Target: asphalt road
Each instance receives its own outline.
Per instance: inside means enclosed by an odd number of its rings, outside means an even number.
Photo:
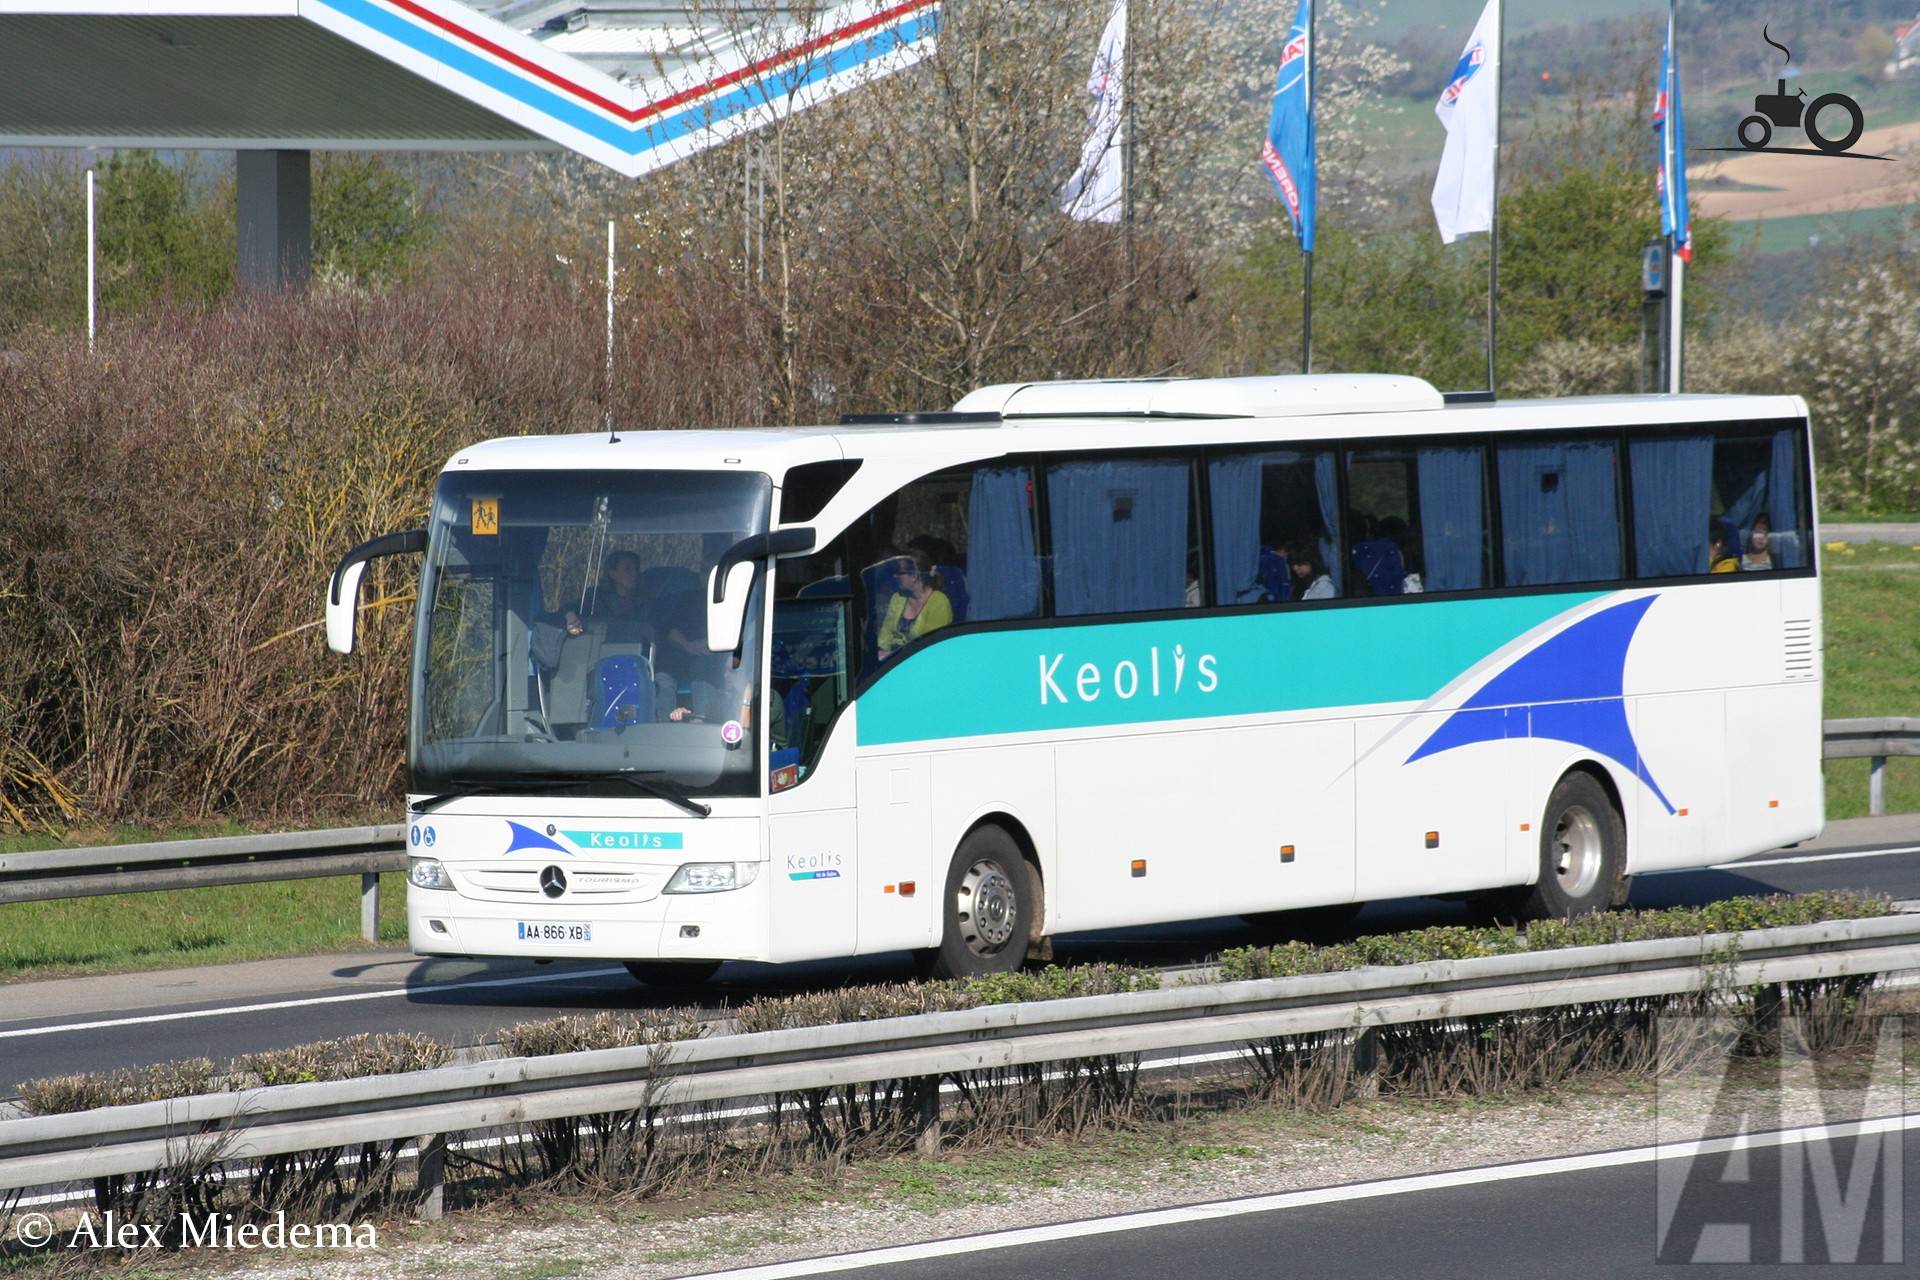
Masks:
[[[1920,523],[1869,523],[1865,524],[1822,524],[1819,528],[1819,535],[1823,541],[1836,540],[1861,543],[1880,542],[1909,546],[1920,545]]]
[[[1902,1189],[1920,1186],[1920,1134],[1894,1127],[1891,1132],[1799,1131],[1791,1143],[1766,1135],[1744,1152],[1728,1153],[1722,1144],[1679,1158],[1653,1160],[1650,1149],[1555,1159],[1209,1204],[719,1273],[708,1280],[775,1280],[830,1273],[858,1280],[942,1280],[960,1273],[985,1280],[1043,1276],[1053,1280],[1163,1280],[1169,1276],[1203,1276],[1211,1280],[1268,1280],[1295,1276],[1329,1280],[1459,1277],[1673,1277],[1688,1263],[1744,1263],[1740,1275],[1866,1274],[1846,1265],[1920,1262],[1920,1198]]]
[[[364,952],[131,974],[0,985],[0,1097],[10,1097],[20,1080],[202,1056],[218,1061],[261,1050],[366,1032],[411,1030],[462,1043],[481,1043],[516,1022],[576,1013],[694,1003],[713,1009],[767,992],[822,988],[857,981],[906,980],[913,972],[905,954],[786,966],[731,964],[704,986],[678,989],[639,986],[617,965],[593,961],[559,962],[423,960],[398,952]],[[1709,870],[1641,876],[1635,882],[1632,904],[1643,908],[1693,904],[1747,894],[1849,888],[1920,900],[1920,816],[1835,823],[1818,842]],[[1056,941],[1056,958],[1069,964],[1106,960],[1161,966],[1198,963],[1222,948],[1270,940],[1234,916],[1214,920],[1062,937]],[[1343,933],[1374,932],[1473,920],[1467,906],[1435,899],[1408,899],[1370,905]]]

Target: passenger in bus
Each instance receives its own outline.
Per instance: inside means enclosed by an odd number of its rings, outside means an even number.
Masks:
[[[1708,572],[1712,574],[1735,573],[1740,567],[1738,559],[1728,553],[1725,526],[1718,518],[1709,521],[1708,542]]]
[[[643,613],[639,588],[642,567],[639,555],[627,549],[608,554],[603,565],[599,584],[586,601],[587,617],[630,623],[641,622]],[[577,610],[566,610],[565,629],[569,636],[579,636],[585,631],[585,620]],[[651,644],[651,635],[644,638]]]
[[[699,687],[718,688],[725,680],[731,659],[727,653],[713,653],[707,648],[704,611],[700,589],[672,593],[661,602],[661,636],[655,664],[660,676],[675,690],[674,707],[692,706],[691,700]]]
[[[1184,607],[1191,608],[1199,607],[1202,602],[1202,590],[1200,580],[1199,558],[1197,553],[1190,553],[1188,559],[1184,600]]]
[[[1765,571],[1774,568],[1770,545],[1770,519],[1764,512],[1756,515],[1750,529],[1747,547],[1739,562],[1739,570],[1744,571]]]
[[[950,600],[943,590],[930,557],[924,549],[914,548],[910,553],[894,556],[890,562],[895,589],[877,633],[877,655],[884,662],[909,642],[952,623],[953,612]]]
[[[1289,558],[1294,585],[1301,590],[1296,591],[1296,599],[1309,600],[1335,598],[1337,593],[1318,550],[1307,539],[1294,542]]]

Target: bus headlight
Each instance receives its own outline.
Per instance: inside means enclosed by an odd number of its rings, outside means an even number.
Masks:
[[[416,858],[410,861],[408,872],[409,883],[415,887],[426,889],[449,890],[454,887],[449,875],[441,862],[431,858]]]
[[[759,863],[720,862],[684,864],[674,873],[663,889],[662,893],[707,893],[731,890],[749,886],[757,879]]]

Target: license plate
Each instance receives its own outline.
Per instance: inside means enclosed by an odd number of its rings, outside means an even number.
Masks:
[[[591,942],[591,924],[583,922],[544,921],[538,922],[518,921],[517,926],[518,940],[525,943],[548,944],[585,944]]]

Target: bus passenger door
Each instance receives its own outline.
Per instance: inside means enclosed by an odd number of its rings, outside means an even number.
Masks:
[[[854,953],[856,940],[856,888],[858,864],[855,825],[855,789],[849,717],[844,715],[801,784],[773,793],[769,803],[769,850],[771,959],[777,962],[846,956]]]

